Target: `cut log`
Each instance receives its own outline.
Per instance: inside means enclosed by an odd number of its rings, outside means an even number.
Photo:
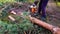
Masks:
[[[15,21],[15,17],[14,19],[13,17],[9,15],[8,18],[12,20],[13,21]]]
[[[40,20],[33,17],[29,16],[31,21],[36,24],[45,28],[51,31],[52,31],[53,34],[60,34],[60,28],[47,23]]]

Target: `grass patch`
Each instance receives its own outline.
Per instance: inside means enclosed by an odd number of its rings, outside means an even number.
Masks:
[[[57,2],[57,6],[60,7],[60,2]]]

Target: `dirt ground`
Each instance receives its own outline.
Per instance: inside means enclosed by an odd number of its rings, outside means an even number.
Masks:
[[[57,7],[56,3],[53,2],[49,2],[48,5],[47,10],[46,8],[47,13],[48,17],[47,15],[48,21],[48,23],[53,25],[58,26],[60,27],[60,8],[58,7]]]

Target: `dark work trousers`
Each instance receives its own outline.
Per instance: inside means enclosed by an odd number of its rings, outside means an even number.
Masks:
[[[46,18],[46,9],[45,11],[48,1],[49,0],[41,0],[39,4],[39,5],[38,11],[39,15],[42,10],[42,17]]]

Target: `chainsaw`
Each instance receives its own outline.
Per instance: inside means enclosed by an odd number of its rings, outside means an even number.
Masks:
[[[39,1],[37,0],[33,1],[35,2],[30,6],[30,9],[31,15],[35,17],[38,16],[37,13],[37,5]]]
[[[30,12],[31,16],[35,17],[37,12],[37,6],[34,4],[33,3],[30,7]]]

